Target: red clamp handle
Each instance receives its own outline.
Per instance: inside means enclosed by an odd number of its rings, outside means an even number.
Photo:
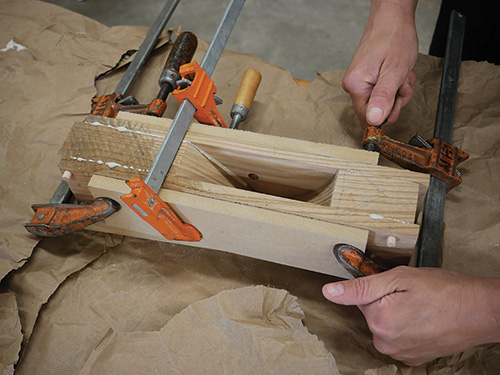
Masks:
[[[67,204],[44,204],[32,205],[35,215],[30,223],[25,224],[25,228],[30,232],[36,235],[44,237],[53,237],[73,233],[73,232],[105,219],[120,209],[120,204],[109,198],[97,198],[91,205]]]
[[[336,244],[333,249],[333,253],[338,262],[354,277],[360,277],[373,275],[385,271],[387,269],[375,263],[367,257],[365,255],[360,249],[348,244]]]
[[[180,105],[184,99],[188,99],[197,109],[193,117],[200,122],[200,123],[227,128],[225,123],[217,109],[214,97],[217,91],[214,83],[196,61],[192,62],[181,66],[179,72],[182,78],[187,78],[194,75],[194,79],[192,79],[191,85],[186,88],[174,90],[172,93]]]
[[[382,132],[381,127],[373,126],[368,126],[365,131],[363,147],[371,151],[378,151],[382,156],[406,169],[419,172],[428,173],[446,182],[448,191],[462,182],[461,174],[457,169],[458,164],[468,159],[469,155],[456,147],[445,142],[439,139],[434,139],[426,140],[429,148],[415,146],[393,139],[387,136]]]

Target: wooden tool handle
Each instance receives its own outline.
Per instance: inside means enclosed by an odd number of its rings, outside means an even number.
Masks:
[[[185,64],[190,62],[196,50],[198,42],[197,38],[194,33],[188,32],[182,32],[177,38],[168,57],[164,67],[164,71],[168,69],[178,73],[181,66]]]
[[[258,88],[262,77],[260,72],[255,69],[247,69],[244,74],[235,100],[234,104],[240,104],[245,106],[248,110],[250,109]]]

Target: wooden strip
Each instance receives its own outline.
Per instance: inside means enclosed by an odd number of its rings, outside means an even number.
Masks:
[[[217,199],[208,198],[180,192],[162,189],[159,195],[164,201],[168,202],[174,210],[182,219],[195,225],[203,235],[201,242],[173,242],[180,244],[224,251],[341,277],[350,278],[349,274],[338,264],[332,253],[333,246],[340,242],[350,243],[362,249],[366,246],[368,231],[315,220],[249,206],[239,205]],[[124,205],[120,211],[106,219],[105,223],[93,224],[89,229],[167,242],[171,242],[161,236],[143,220],[139,219],[135,213]],[[94,175],[88,185],[94,197],[105,196],[120,201],[120,196],[131,191],[123,180]]]
[[[282,137],[263,134],[241,130],[234,131],[227,129],[216,127],[208,126],[196,123],[190,125],[187,141],[192,136],[196,136],[199,138],[210,137],[223,138],[227,142],[229,140],[236,146],[264,148],[270,150],[274,149],[282,151],[312,155],[316,155],[362,162],[375,165],[378,163],[379,155],[378,153],[338,146]],[[164,118],[159,118],[124,112],[120,112],[116,120],[116,124],[124,120],[132,125],[137,130],[141,130],[164,137],[172,120]],[[101,117],[96,120],[103,120]]]

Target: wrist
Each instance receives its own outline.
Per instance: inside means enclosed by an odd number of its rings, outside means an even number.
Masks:
[[[391,11],[392,13],[407,17],[408,16],[414,19],[418,0],[371,0],[371,12],[387,11]]]
[[[485,335],[482,344],[491,343],[496,343],[500,342],[500,278],[481,278],[480,280],[481,296],[483,303],[482,313],[485,325]]]
[[[367,25],[363,37],[370,37],[380,38],[386,41],[389,45],[391,39],[397,40],[402,39],[406,39],[417,42],[418,39],[416,31],[415,20],[415,13],[417,0],[372,0],[370,13]]]
[[[417,0],[372,0],[370,14],[368,24],[374,27],[383,27],[381,28],[391,27],[402,28],[397,32],[404,32],[404,30],[411,30],[415,29],[415,15]]]

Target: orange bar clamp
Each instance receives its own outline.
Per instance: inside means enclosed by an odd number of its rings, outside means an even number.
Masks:
[[[197,109],[193,117],[201,123],[216,126],[228,128],[217,109],[214,97],[217,91],[214,83],[204,70],[200,66],[196,61],[181,66],[179,73],[183,79],[188,79],[194,75],[190,86],[183,89],[175,89],[172,93],[180,105],[184,99],[188,99]]]
[[[458,185],[462,182],[461,175],[457,168],[458,164],[468,159],[469,155],[456,147],[445,142],[439,139],[434,139],[427,140],[422,147],[409,144],[393,139],[385,135],[379,126],[370,126],[365,129],[363,144],[364,148],[370,151],[378,151],[382,156],[406,169],[419,172],[428,173],[446,182],[448,190],[450,190]]]

